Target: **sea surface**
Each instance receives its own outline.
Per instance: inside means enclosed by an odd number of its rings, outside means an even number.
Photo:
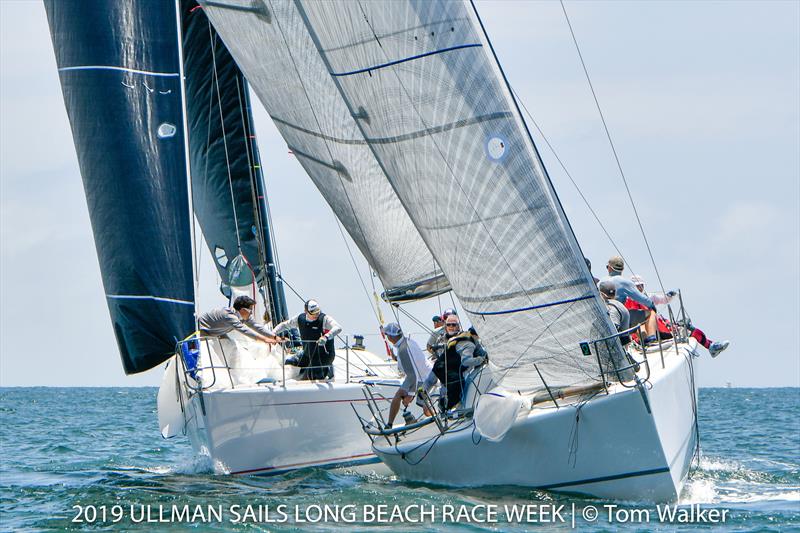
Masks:
[[[572,530],[572,508],[578,531],[800,531],[800,389],[701,389],[699,395],[702,456],[679,502],[682,509],[727,510],[725,523],[713,524],[661,523],[656,505],[633,502],[610,502],[513,487],[460,489],[405,483],[389,475],[312,469],[274,477],[244,477],[219,474],[207,458],[195,456],[186,437],[163,441],[157,428],[156,388],[1,388],[0,393],[0,531],[100,530],[281,531],[439,531]],[[363,521],[360,514],[366,505],[380,505],[434,509],[438,513],[433,523],[411,523],[421,516],[409,510],[408,521]],[[533,522],[506,522],[504,506],[527,506],[539,512]],[[338,524],[332,520],[315,522],[316,506],[340,507],[340,522],[355,518],[359,522]],[[244,521],[246,506],[269,506],[272,514],[264,517],[286,523]],[[476,519],[441,520],[445,505],[472,510]],[[172,506],[192,513],[169,523]],[[498,510],[497,523],[488,522],[484,511],[494,505]],[[588,506],[599,510],[599,518],[590,521],[582,517]],[[564,522],[546,514],[562,505]],[[222,521],[217,520],[209,509],[223,509]],[[360,511],[358,515],[341,510],[348,505]],[[618,505],[609,521],[607,505]],[[282,504],[288,518],[274,512]],[[238,505],[240,520],[229,509]]]

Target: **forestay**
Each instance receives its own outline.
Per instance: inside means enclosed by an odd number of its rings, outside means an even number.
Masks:
[[[192,278],[192,258],[181,98],[177,16],[174,3],[135,1],[98,3],[47,1],[45,6],[84,187],[105,291],[114,331],[126,374],[150,369],[173,355],[176,341],[194,329],[194,294]]]
[[[430,296],[448,290],[447,282],[395,193],[338,90],[316,48],[294,3],[284,1],[264,1],[234,0],[223,2],[201,2],[207,14],[271,116],[291,151],[311,178],[381,280],[393,300],[408,300]],[[333,236],[331,228],[321,222],[319,214],[313,214],[316,223],[310,230]],[[357,112],[360,120],[368,123],[374,120],[369,111]],[[406,202],[426,204],[428,199],[411,197]],[[298,209],[304,213],[303,199],[298,199]]]
[[[294,2],[322,60],[374,155],[451,284],[497,367],[502,384],[510,390],[541,387],[535,363],[549,385],[560,386],[597,380],[600,374],[596,358],[582,355],[578,342],[612,334],[612,327],[563,211],[503,79],[471,5],[463,2],[390,0],[386,1],[300,1]],[[308,63],[315,60],[304,39],[297,36],[291,47]],[[293,91],[294,87],[277,87],[265,100],[284,100],[279,94]],[[269,65],[272,54],[263,53],[258,58]],[[621,349],[615,345],[614,355],[619,358]],[[331,103],[331,114],[340,112]],[[601,357],[608,368],[608,354]]]

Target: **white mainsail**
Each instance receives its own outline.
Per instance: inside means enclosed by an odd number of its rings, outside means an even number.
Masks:
[[[392,226],[388,231],[406,240],[402,207],[406,210],[480,334],[505,388],[521,389],[542,387],[539,371],[551,387],[600,380],[597,358],[580,354],[579,342],[613,334],[613,328],[545,171],[468,3],[398,0],[305,2],[266,1],[270,21],[210,3],[207,12],[273,116],[290,117],[281,131],[291,146],[303,140],[303,149],[343,162],[354,183],[372,176],[371,184],[387,179],[393,192],[365,198],[359,228]],[[303,164],[324,192],[333,180],[308,160]],[[364,140],[368,143],[322,142],[317,133],[303,133],[295,126],[307,123],[311,115],[315,121],[308,129],[336,139]],[[371,262],[386,259],[385,251],[369,242],[365,254]],[[607,371],[612,353],[600,356]],[[287,79],[280,83],[275,69],[282,69]],[[612,347],[614,359],[620,361],[621,349]]]
[[[401,298],[423,297],[448,290],[447,282],[397,197],[330,77],[294,5],[287,2],[252,3],[246,2],[202,2],[208,16],[223,38],[291,150],[311,178],[390,293]]]

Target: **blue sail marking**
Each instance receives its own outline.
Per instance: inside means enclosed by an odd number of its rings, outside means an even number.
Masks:
[[[538,309],[580,301],[590,299],[594,297],[591,293],[580,297],[541,304],[537,305],[514,309],[498,311],[482,312],[464,309],[469,313],[481,316],[497,315],[510,314],[525,311]]]
[[[122,71],[131,73],[165,77],[179,77],[181,73],[160,72],[156,72],[109,65],[80,65],[82,66],[63,67],[58,69],[58,72],[84,70],[111,70]]]
[[[348,72],[338,73],[331,73],[331,75],[336,77],[347,76],[376,70],[425,57],[439,54],[455,50],[477,47],[482,47],[482,44],[478,43],[471,44],[465,44],[436,50],[389,62]]]

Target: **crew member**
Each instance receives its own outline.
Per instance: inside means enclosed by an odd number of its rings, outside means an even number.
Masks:
[[[235,299],[232,308],[228,307],[211,310],[201,315],[198,319],[199,330],[203,335],[219,337],[226,337],[230,331],[235,330],[252,339],[270,344],[274,344],[278,342],[276,335],[265,326],[255,322],[252,318],[256,302],[248,296],[240,296]]]
[[[645,309],[639,310],[629,311],[630,317],[630,327],[636,326],[643,323],[646,335],[644,343],[649,343],[657,341],[656,333],[657,329],[656,309],[655,305],[651,299],[641,292],[637,290],[631,281],[621,276],[624,269],[624,261],[622,257],[618,256],[614,256],[609,259],[607,266],[608,276],[599,282],[608,281],[613,283],[615,287],[615,299],[624,305],[629,298],[640,303]]]
[[[277,325],[274,330],[276,334],[294,328],[298,329],[303,347],[303,353],[297,358],[288,358],[285,363],[294,365],[304,369],[300,378],[309,380],[333,378],[334,373],[332,364],[335,358],[334,340],[336,335],[343,330],[331,316],[322,313],[318,303],[314,300],[308,300],[304,306],[305,312],[298,315]]]
[[[605,279],[598,284],[599,291],[607,307],[607,311],[611,320],[618,332],[629,329],[630,317],[628,309],[623,304],[616,300],[616,288],[614,282]],[[630,337],[627,335],[619,337],[623,345],[630,341]]]
[[[392,399],[389,410],[387,428],[391,427],[400,407],[401,402],[406,408],[413,399],[414,393],[424,381],[430,372],[427,359],[417,343],[404,335],[399,324],[392,322],[383,327],[384,333],[393,346],[400,370],[405,374],[405,379]]]
[[[425,381],[422,388],[427,390],[434,385],[437,378],[443,385],[445,394],[441,401],[443,410],[449,410],[461,401],[461,397],[463,393],[463,380],[462,371],[476,367],[486,362],[486,356],[476,355],[477,344],[470,333],[462,331],[458,316],[450,313],[445,320],[446,340],[446,347],[434,363],[432,372]]]

